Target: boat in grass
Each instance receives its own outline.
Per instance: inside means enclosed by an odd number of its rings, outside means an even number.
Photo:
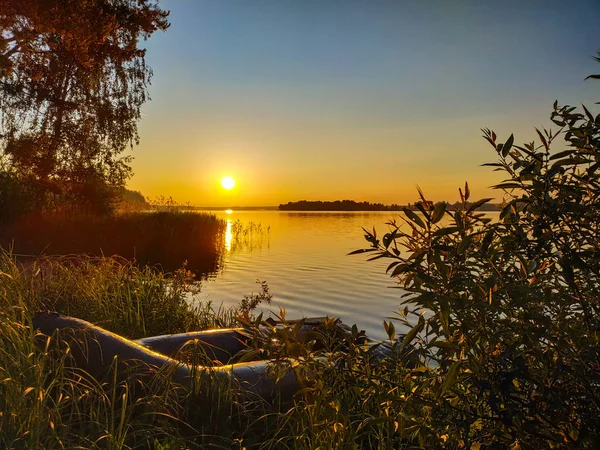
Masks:
[[[312,349],[318,349],[327,338],[342,340],[351,337],[363,345],[371,347],[376,360],[388,356],[394,346],[388,341],[375,341],[339,321],[328,318],[307,318],[293,321],[279,322],[268,319],[253,327],[228,328],[149,337],[136,340],[128,339],[83,320],[55,313],[38,313],[33,320],[33,326],[40,337],[53,338],[67,345],[72,365],[99,380],[106,378],[116,365],[117,380],[133,374],[147,380],[158,373],[166,374],[172,381],[190,389],[197,388],[200,380],[206,377],[229,384],[236,384],[244,391],[266,400],[277,398],[288,400],[312,382],[306,371],[298,372],[299,360],[295,358],[260,359],[260,345],[276,340],[284,340],[283,345],[306,345]],[[204,364],[198,364],[181,357],[193,345],[193,351],[201,353]]]

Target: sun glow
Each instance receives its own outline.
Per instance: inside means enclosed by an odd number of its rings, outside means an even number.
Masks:
[[[235,187],[236,183],[234,179],[230,176],[224,176],[221,180],[221,185],[224,189],[229,190],[233,189]]]

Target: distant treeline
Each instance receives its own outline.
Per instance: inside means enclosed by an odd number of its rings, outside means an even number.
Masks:
[[[289,202],[286,204],[279,204],[279,210],[304,211],[376,211],[397,210],[401,210],[402,206],[394,204],[388,206],[380,203],[358,202],[352,200],[332,201],[310,201],[303,200],[295,202]]]
[[[312,201],[303,200],[295,202],[289,202],[286,204],[280,204],[278,209],[284,211],[400,211],[405,208],[413,210],[417,210],[416,204],[411,204],[403,205],[397,204],[385,205],[381,203],[357,202],[352,200],[320,201]],[[484,211],[499,211],[503,207],[499,204],[487,203],[477,209]],[[450,210],[463,207],[459,201],[453,204],[448,202],[442,202],[447,204],[447,208]],[[467,202],[467,206],[470,206],[471,202]],[[432,202],[430,206],[436,206]]]

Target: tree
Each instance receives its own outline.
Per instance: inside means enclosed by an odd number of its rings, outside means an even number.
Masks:
[[[148,98],[147,88],[152,74],[144,59],[145,51],[138,44],[157,30],[166,30],[168,13],[149,0],[0,0],[0,160],[4,169],[21,177],[31,178],[63,191],[84,193],[89,191],[87,184],[121,186],[130,174],[129,158],[121,156],[124,150],[138,143],[137,123],[141,116],[140,108]]]

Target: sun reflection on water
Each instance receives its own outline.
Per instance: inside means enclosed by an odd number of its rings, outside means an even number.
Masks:
[[[263,247],[270,248],[270,226],[264,227],[259,223],[251,221],[242,221],[239,217],[233,218],[234,209],[221,210],[225,215],[220,216],[225,225],[222,236],[222,251],[228,253],[235,254],[241,251],[251,251]]]
[[[229,252],[231,251],[233,238],[232,227],[232,220],[230,219],[226,219],[225,241],[225,249]]]

